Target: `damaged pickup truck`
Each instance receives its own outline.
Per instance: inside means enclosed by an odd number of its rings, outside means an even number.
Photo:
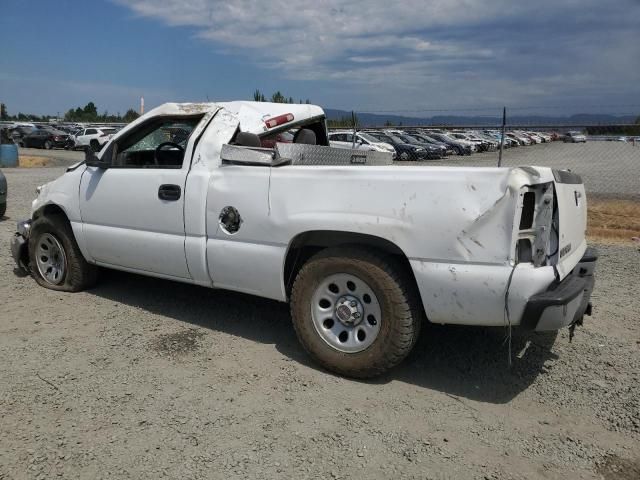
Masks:
[[[30,219],[19,223],[11,250],[19,267],[29,271],[40,286],[61,291],[78,291],[94,285],[99,266],[215,288],[233,290],[290,303],[293,326],[305,350],[324,367],[340,374],[356,377],[373,377],[400,363],[414,346],[423,320],[443,324],[520,327],[529,330],[553,330],[576,325],[590,312],[596,253],[586,245],[586,199],[581,177],[571,172],[536,167],[496,168],[393,166],[391,154],[330,148],[323,109],[316,106],[243,102],[195,104],[165,104],[144,115],[116,134],[98,154],[88,151],[85,161],[71,167],[59,179],[39,187]]]

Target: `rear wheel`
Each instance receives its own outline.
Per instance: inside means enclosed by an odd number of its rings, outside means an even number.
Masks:
[[[291,309],[294,326],[299,339],[306,350],[315,360],[327,369],[346,376],[361,378],[376,376],[400,363],[408,354],[414,345],[419,333],[422,311],[417,302],[418,296],[406,272],[393,259],[375,251],[364,250],[354,247],[339,247],[325,250],[310,259],[302,268],[296,278],[291,297]]]
[[[408,152],[402,152],[399,156],[400,160],[404,161],[408,161],[410,158]]]
[[[48,140],[47,139],[44,143],[44,148],[48,150],[50,150],[52,147],[52,145],[50,141]]]
[[[34,221],[31,228],[29,242],[29,256],[31,273],[38,284],[49,289],[73,292],[85,289],[94,284],[97,278],[97,267],[86,262],[79,249],[67,220],[61,216],[43,216]]]

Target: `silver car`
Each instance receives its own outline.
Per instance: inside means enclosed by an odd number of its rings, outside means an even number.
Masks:
[[[7,182],[5,176],[0,169],[0,219],[2,219],[6,211],[7,193]]]
[[[569,131],[565,136],[563,141],[566,143],[586,143],[587,140],[585,135],[580,132],[576,131]]]

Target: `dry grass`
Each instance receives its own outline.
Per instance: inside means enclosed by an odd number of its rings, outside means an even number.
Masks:
[[[52,160],[46,157],[25,155],[19,155],[19,167],[23,168],[27,168],[44,167],[49,165]]]
[[[588,225],[587,234],[590,239],[598,241],[632,244],[631,237],[640,237],[640,202],[631,200],[607,199],[590,199],[588,206]]]

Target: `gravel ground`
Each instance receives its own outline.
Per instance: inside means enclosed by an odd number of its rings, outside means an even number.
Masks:
[[[10,186],[8,217],[0,222],[0,298],[0,479],[45,478],[307,478],[536,479],[541,478],[640,479],[640,294],[637,286],[640,258],[637,248],[601,245],[594,299],[595,311],[570,344],[568,334],[513,336],[513,365],[509,369],[504,330],[427,326],[415,352],[402,366],[376,381],[358,382],[328,374],[311,363],[296,341],[286,305],[246,296],[105,270],[97,288],[72,295],[39,288],[32,279],[15,276],[8,246],[17,219],[27,217],[35,186],[62,174],[62,168],[4,169]]]

